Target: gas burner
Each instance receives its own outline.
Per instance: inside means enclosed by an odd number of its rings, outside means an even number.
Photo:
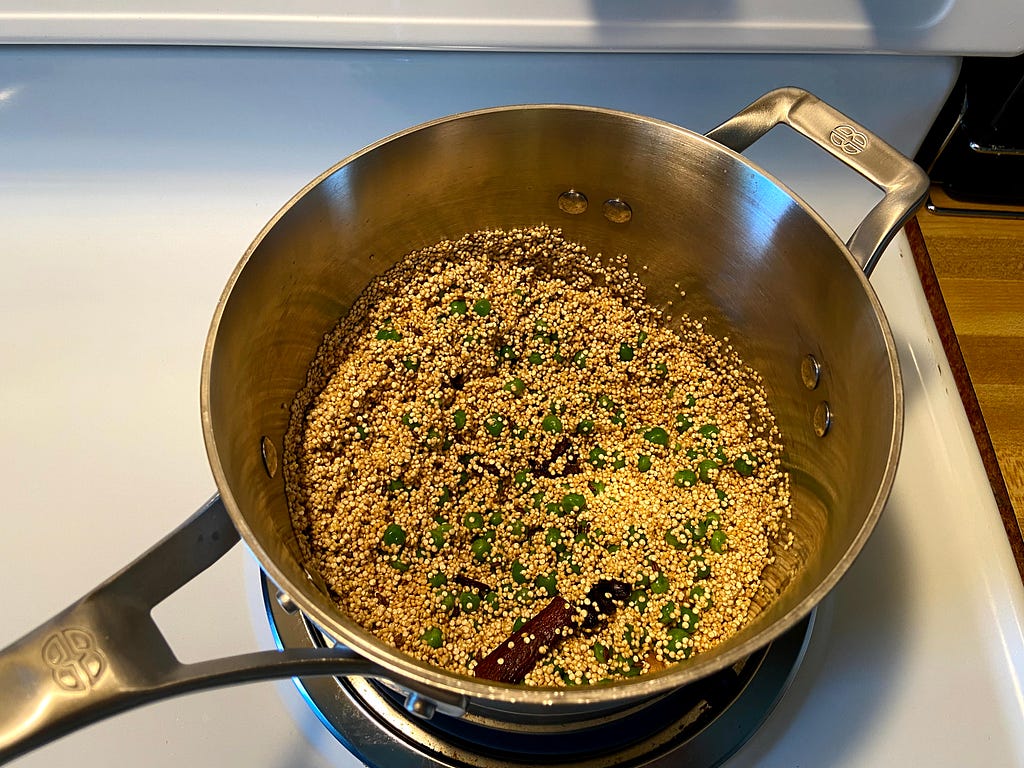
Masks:
[[[561,718],[556,722],[513,722],[469,713],[460,719],[437,713],[429,720],[407,712],[402,695],[379,682],[364,678],[317,677],[296,679],[295,684],[320,720],[352,753],[370,766],[449,768],[497,768],[501,766],[578,766],[642,765],[652,767],[685,766],[719,766],[751,737],[784,694],[802,658],[813,624],[813,613],[787,633],[745,659],[709,677],[675,691],[585,718]],[[267,577],[261,573],[264,604],[278,647],[328,647],[332,642],[301,612],[288,613],[273,596]]]

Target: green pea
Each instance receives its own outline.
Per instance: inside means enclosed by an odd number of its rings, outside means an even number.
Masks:
[[[557,594],[557,580],[555,571],[549,574],[545,575],[538,575],[534,580],[535,586],[545,591],[550,598]]]
[[[552,414],[548,414],[543,418],[541,426],[544,431],[553,434],[558,434],[562,432],[563,426],[560,418],[556,415]]]
[[[695,564],[695,569],[694,578],[697,580],[702,580],[710,577],[711,573],[710,569],[702,555],[697,555],[692,558],[691,563]]]
[[[474,301],[473,310],[478,316],[487,316],[491,311],[491,302],[486,299],[481,299]]]
[[[713,424],[707,424],[700,427],[698,431],[702,436],[708,439],[711,439],[715,437],[719,434],[720,430],[718,426]]]
[[[549,502],[544,505],[545,511],[550,515],[554,515],[560,517],[566,514],[559,502]]]
[[[720,524],[721,517],[717,512],[711,511],[705,515],[705,522],[709,528],[716,527]]]
[[[614,402],[611,398],[606,395],[600,395],[597,400],[598,406],[604,409],[609,409],[615,406]]]
[[[519,631],[528,621],[524,618],[520,617],[515,620],[512,627],[512,632],[514,633]]]
[[[401,417],[401,422],[406,426],[412,430],[416,430],[421,426],[419,422],[416,417],[411,414],[406,414]]]
[[[631,361],[634,357],[634,350],[629,344],[621,343],[618,352],[619,360],[624,362]]]
[[[607,462],[607,454],[601,446],[596,446],[588,452],[588,461],[596,468],[603,468]]]
[[[398,525],[394,523],[387,526],[382,536],[382,541],[385,545],[392,546],[403,546],[406,542],[407,537],[405,531]]]
[[[660,427],[655,427],[645,431],[642,438],[654,444],[667,447],[669,443],[669,437],[667,431]]]
[[[443,636],[441,631],[437,626],[432,626],[425,631],[421,636],[421,640],[430,647],[435,649],[440,648],[443,643]]]
[[[607,663],[608,657],[608,651],[606,647],[599,642],[595,642],[592,647],[592,650],[595,658],[599,663],[603,664]]]
[[[667,376],[668,372],[668,365],[664,362],[659,362],[654,365],[655,372],[661,376]]]
[[[561,500],[561,508],[565,514],[578,513],[587,508],[587,503],[586,499],[582,494],[574,493],[566,493]]]
[[[595,428],[594,422],[588,418],[583,418],[578,424],[575,430],[577,434],[585,435],[593,432]]]
[[[625,418],[624,413],[621,409],[617,409],[609,419],[612,424],[618,426],[624,426],[626,422]]]
[[[754,473],[756,464],[749,454],[744,453],[733,462],[733,467],[741,477],[751,477]]]
[[[727,545],[727,536],[725,532],[720,530],[715,530],[710,537],[710,546],[713,551],[719,553],[723,552]]]
[[[716,495],[722,507],[728,506],[728,497],[726,493],[720,489],[716,489]]]
[[[630,546],[646,547],[647,542],[647,537],[644,531],[631,524],[627,529],[625,540]]]
[[[512,524],[510,528],[511,535],[516,538],[521,538],[525,535],[526,529],[525,525],[522,520],[517,519]]]
[[[409,565],[403,561],[397,559],[388,562],[389,566],[396,570],[400,572],[405,572],[409,570]]]
[[[587,351],[579,351],[574,354],[572,358],[572,362],[578,369],[582,369],[586,368]]]
[[[651,457],[650,456],[642,454],[638,456],[637,465],[638,469],[642,474],[650,470],[652,465]]]
[[[467,415],[465,411],[460,408],[453,412],[453,419],[456,429],[461,430],[466,426],[467,420]]]
[[[592,480],[588,482],[588,487],[595,496],[599,495],[604,492],[607,486],[606,483],[600,480]]]
[[[428,577],[428,584],[432,587],[437,588],[446,584],[448,580],[446,575],[440,571],[436,571]]]
[[[679,612],[677,623],[679,628],[690,634],[694,631],[699,620],[699,615],[691,609],[683,607]]]
[[[525,492],[530,490],[534,484],[532,476],[528,470],[524,469],[519,469],[513,476],[513,483],[518,490]]]
[[[685,549],[687,545],[681,541],[677,536],[670,531],[667,531],[664,535],[664,540],[673,548],[677,550],[681,550]]]
[[[480,596],[473,592],[469,591],[464,591],[459,594],[458,599],[459,604],[463,611],[467,613],[475,612],[479,608],[481,600]]]
[[[463,521],[465,527],[469,529],[479,529],[484,527],[484,516],[479,512],[473,511],[465,514]]]
[[[445,534],[453,527],[449,524],[443,524],[433,529],[429,533],[431,540],[431,542],[435,550],[439,550],[446,544],[446,538]]]
[[[668,592],[669,586],[668,578],[663,573],[659,573],[656,578],[652,580],[650,589],[653,594],[663,594]]]
[[[642,346],[644,342],[648,339],[648,334],[644,331],[639,331],[637,339],[637,347]]]
[[[502,345],[496,349],[495,353],[499,361],[504,362],[515,362],[517,359],[514,349],[511,345]]]
[[[642,614],[646,611],[649,599],[647,591],[643,588],[633,589],[627,602],[631,605],[634,606],[637,611]]]
[[[377,331],[376,336],[376,340],[397,341],[401,340],[402,336],[400,333],[393,328],[389,327],[385,327]]]
[[[449,314],[454,315],[466,315],[468,310],[467,302],[463,299],[457,299],[449,303]]]
[[[693,426],[693,421],[683,414],[677,414],[675,418],[675,428],[677,433],[680,434],[684,433]]]
[[[419,360],[413,357],[405,357],[402,361],[403,366],[408,370],[414,371],[418,371],[420,367],[420,363]]]
[[[705,521],[689,521],[684,526],[684,530],[691,540],[698,541],[702,539],[706,536],[708,528],[708,523]]]
[[[404,482],[401,478],[395,478],[388,482],[387,489],[392,492],[396,492],[406,490],[406,486]]]
[[[502,432],[506,425],[505,421],[501,415],[496,413],[492,413],[485,419],[484,424],[485,431],[493,437],[498,437]]]
[[[523,586],[516,590],[513,595],[513,599],[518,602],[524,604],[532,602],[535,598],[531,593],[531,587],[527,586]]]
[[[451,499],[451,491],[448,486],[444,486],[441,493],[437,498],[435,502],[436,508],[441,508],[447,504]]]
[[[492,543],[486,538],[480,537],[473,540],[470,547],[473,557],[478,561],[483,561],[490,553],[492,549]]]
[[[663,606],[659,618],[659,622],[665,625],[672,625],[676,623],[677,619],[677,607],[675,603],[670,601]]]
[[[503,385],[503,390],[509,392],[516,397],[520,397],[525,393],[526,389],[525,383],[520,378],[516,377],[509,380]]]
[[[705,459],[698,464],[697,472],[699,477],[702,482],[709,483],[713,482],[713,477],[712,473],[718,470],[719,466],[716,461],[709,459]]]
[[[673,482],[677,487],[691,487],[697,483],[697,474],[686,468],[685,470],[680,470],[674,473]]]
[[[512,563],[511,570],[511,576],[513,581],[518,584],[525,584],[528,580],[528,579],[525,573],[525,566],[517,559]]]
[[[489,517],[488,521],[490,525],[495,526],[499,525],[503,519],[501,511],[493,511]]]
[[[491,613],[498,611],[499,607],[499,597],[496,591],[490,591],[484,595],[483,602]]]
[[[703,586],[698,584],[692,587],[689,592],[689,597],[691,601],[698,604],[706,601],[709,606],[711,603],[710,598],[708,594],[708,590]]]
[[[440,601],[443,611],[450,612],[454,609],[457,602],[457,599],[455,595],[449,592],[446,592],[442,594]]]
[[[668,637],[665,643],[665,649],[668,655],[672,658],[688,658],[692,652],[692,648],[688,641],[689,633],[679,627],[668,630]]]
[[[556,548],[560,546],[564,546],[562,543],[562,530],[553,526],[548,528],[545,534],[544,540],[547,545],[552,548]]]
[[[543,362],[543,356],[538,352],[532,352],[528,357],[528,362],[533,365],[541,365]]]

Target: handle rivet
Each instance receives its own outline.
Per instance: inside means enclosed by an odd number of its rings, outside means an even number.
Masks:
[[[632,210],[628,203],[617,198],[604,201],[602,209],[605,217],[609,222],[620,224],[627,223],[632,218]]]
[[[272,440],[268,436],[263,436],[261,440],[261,454],[265,470],[270,478],[274,478],[278,469],[278,456],[276,448]]]
[[[279,589],[276,594],[276,599],[281,608],[289,615],[293,615],[299,611],[299,606],[289,594],[283,590]]]
[[[407,697],[404,703],[404,707],[408,712],[424,719],[431,719],[435,713],[437,708],[435,703],[415,692],[410,692]]]
[[[560,194],[558,198],[558,205],[561,210],[566,213],[575,215],[584,213],[587,209],[588,205],[588,199],[584,194],[573,189],[570,189]]]
[[[814,390],[818,385],[820,381],[821,371],[821,366],[813,354],[807,354],[801,362],[801,378],[803,383],[808,390]]]
[[[819,437],[824,437],[828,432],[832,424],[833,417],[830,405],[827,401],[822,401],[816,406],[813,416],[812,423],[815,434]]]

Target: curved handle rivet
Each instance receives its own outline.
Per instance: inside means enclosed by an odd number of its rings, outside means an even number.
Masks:
[[[805,387],[809,390],[814,390],[820,382],[821,370],[821,365],[812,354],[807,354],[801,362],[801,379]]]
[[[289,615],[293,615],[299,611],[299,606],[290,595],[283,590],[279,589],[276,594],[276,599],[281,608]]]
[[[431,719],[436,712],[437,708],[435,703],[415,692],[410,692],[404,702],[404,708],[410,713],[424,719]]]
[[[558,206],[563,212],[574,215],[582,214],[587,210],[588,204],[588,199],[583,193],[573,189],[569,189],[558,196]]]
[[[608,221],[618,224],[623,224],[629,222],[632,217],[632,210],[630,205],[621,199],[614,198],[604,201],[602,208],[603,214]]]
[[[273,478],[275,477],[279,466],[277,449],[272,440],[267,436],[261,437],[261,457],[268,477]]]
[[[825,436],[828,432],[832,424],[833,416],[830,405],[827,401],[821,401],[816,407],[812,419],[812,423],[815,434],[820,438]]]

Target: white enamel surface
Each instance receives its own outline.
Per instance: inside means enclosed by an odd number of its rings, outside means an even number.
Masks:
[[[7,48],[0,50],[0,477],[5,493],[0,554],[0,583],[4,584],[0,645],[5,645],[98,582],[174,527],[214,490],[203,448],[198,411],[199,366],[207,327],[223,283],[254,234],[298,188],[342,156],[394,131],[451,112],[506,103],[565,101],[632,110],[705,131],[763,92],[782,84],[806,87],[912,154],[956,75],[956,62],[932,58],[467,54],[303,51]],[[904,238],[885,255],[873,279],[894,328],[906,376],[908,428],[893,499],[863,555],[823,607],[809,651],[791,692],[733,765],[1007,765],[1024,763],[1021,624],[1024,596],[967,424],[921,294]],[[192,695],[119,716],[32,753],[17,765],[351,766],[357,763],[318,727],[289,683],[269,683]],[[255,628],[255,569],[239,547],[156,612],[180,656],[187,660],[269,646],[267,628]],[[878,195],[828,157],[782,130],[751,149],[749,155],[788,182],[846,236]]]
[[[417,48],[531,50],[702,51],[761,52],[796,51],[1008,55],[1023,50],[1024,7],[1016,0],[822,0],[813,4],[798,0],[737,0],[733,2],[683,3],[667,0],[521,0],[515,4],[441,0],[436,2],[359,0],[293,0],[285,5],[269,0],[243,0],[213,5],[206,0],[136,0],[129,9],[114,0],[51,0],[42,8],[28,0],[0,0],[0,42],[274,45],[413,49]]]

